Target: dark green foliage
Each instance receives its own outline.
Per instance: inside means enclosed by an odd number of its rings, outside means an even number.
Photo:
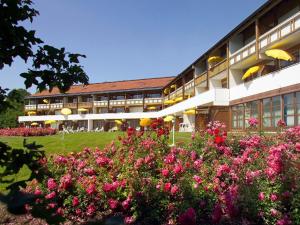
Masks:
[[[85,55],[77,54],[73,54],[66,52],[64,47],[60,49],[47,45],[39,48],[36,54],[33,58],[33,69],[29,69],[27,73],[22,73],[21,76],[25,78],[25,82],[26,88],[36,85],[39,91],[44,90],[49,87],[50,92],[54,87],[58,87],[63,93],[68,90],[72,84],[76,83],[81,83],[88,84],[88,77],[82,68],[79,64],[79,57],[85,57]]]
[[[8,93],[3,103],[6,104],[5,108],[2,109],[4,110],[0,110],[0,128],[14,127],[18,127],[18,123],[17,119],[19,115],[20,116],[24,114],[23,110],[25,97],[29,95],[29,94],[26,90],[22,89],[14,89]]]

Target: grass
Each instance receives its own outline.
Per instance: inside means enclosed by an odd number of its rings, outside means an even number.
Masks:
[[[92,132],[82,132],[84,133],[64,134],[66,135],[59,134],[51,136],[31,137],[26,137],[27,143],[37,142],[35,143],[43,146],[40,150],[44,150],[46,155],[48,156],[52,154],[66,154],[70,152],[76,152],[80,151],[85,147],[95,148],[96,147],[102,148],[106,145],[110,143],[114,140],[118,142],[117,140],[118,136],[122,136],[125,134],[122,132],[98,132],[100,133]],[[14,148],[23,148],[23,143],[24,137],[0,137],[0,142],[5,142],[10,146]],[[12,179],[15,181],[23,180],[28,178],[30,174],[30,171],[25,165],[18,174],[7,178]],[[175,133],[175,137],[176,143],[186,142],[190,140],[190,133]],[[0,193],[5,191],[5,187],[9,184],[0,184]],[[1,173],[1,167],[0,170]]]

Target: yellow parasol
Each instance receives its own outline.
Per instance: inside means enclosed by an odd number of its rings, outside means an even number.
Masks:
[[[168,116],[164,118],[164,122],[172,122],[170,121],[174,120],[174,116],[168,115],[170,116]]]
[[[26,113],[29,115],[36,115],[36,112],[34,111],[30,111]]]
[[[43,99],[43,101],[46,105],[47,104],[49,103],[47,99]]]
[[[52,124],[57,122],[54,120],[46,120],[48,121],[43,122],[48,125],[48,124]]]
[[[152,125],[151,124],[151,119],[149,118],[142,118],[144,119],[140,119],[140,126],[145,127]]]
[[[258,72],[261,68],[261,66],[254,66],[250,68],[245,72],[245,73],[242,78],[242,80],[243,80]]]
[[[67,108],[63,108],[61,111],[62,114],[65,115],[70,115],[72,113],[71,109]]]
[[[164,89],[164,94],[169,94],[170,90],[171,89],[168,88]]]
[[[173,101],[178,102],[179,102],[183,100],[183,97],[178,97]]]
[[[118,125],[122,125],[122,121],[120,120],[115,120],[115,123]]]
[[[81,112],[87,112],[89,110],[84,108],[79,108],[78,111]]]
[[[175,84],[173,84],[173,86],[172,84],[170,88],[173,89],[171,88],[176,89],[177,85]]]
[[[154,106],[151,106],[146,109],[150,110],[153,110],[158,109]]]
[[[266,50],[265,53],[267,56],[277,59],[288,61],[293,61],[294,59],[294,57],[292,55],[285,51],[280,49],[273,49],[269,50]]]
[[[37,122],[33,122],[32,124],[31,122],[31,126],[37,126],[39,124]]]
[[[196,114],[196,110],[194,109],[189,109],[191,110],[186,110],[184,113],[184,114],[189,115],[195,115]]]
[[[212,56],[208,58],[208,63],[215,63],[219,62],[223,60],[223,58],[219,56]]]
[[[176,102],[173,100],[168,100],[164,101],[164,105],[165,104],[167,105],[172,104]]]

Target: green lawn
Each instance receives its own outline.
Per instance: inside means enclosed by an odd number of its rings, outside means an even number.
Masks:
[[[43,146],[40,150],[44,150],[46,155],[57,154],[66,154],[69,152],[76,152],[80,151],[85,147],[95,148],[96,147],[102,148],[106,145],[110,143],[114,140],[118,143],[117,136],[122,136],[125,134],[122,132],[98,132],[100,133],[92,132],[82,132],[84,133],[64,134],[66,135],[59,134],[51,136],[33,137],[27,137],[27,143],[30,143],[34,141],[39,145]],[[23,143],[24,137],[0,137],[0,142],[5,142],[10,146],[14,148],[23,148]],[[25,166],[18,174],[14,176],[8,178],[13,178],[15,181],[25,179],[29,176],[29,169]],[[189,133],[175,133],[175,137],[176,143],[180,143],[189,141],[191,134]],[[0,192],[4,191],[6,186],[5,184],[0,184]]]

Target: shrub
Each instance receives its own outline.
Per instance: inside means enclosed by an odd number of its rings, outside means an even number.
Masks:
[[[57,130],[52,128],[27,128],[21,127],[19,128],[10,128],[0,129],[0,136],[25,136],[23,137],[32,136],[41,136],[52,135],[56,134]]]
[[[151,132],[138,132],[133,129],[129,129],[126,136],[122,137],[119,145],[113,143],[102,149],[94,149],[85,148],[82,152],[52,157],[45,166],[50,175],[41,183],[34,181],[29,184],[25,191],[36,194],[36,201],[31,206],[31,210],[46,209],[54,216],[60,216],[77,223],[84,222],[93,219],[104,221],[106,217],[123,216],[125,224],[178,224],[182,225],[205,224],[299,224],[299,208],[300,184],[299,179],[300,127],[289,129],[283,134],[279,134],[269,137],[249,134],[244,137],[229,137],[224,129],[224,124],[217,122],[208,124],[207,130],[192,135],[191,143],[182,148],[168,146],[168,130],[162,126],[162,120],[154,120]]]

